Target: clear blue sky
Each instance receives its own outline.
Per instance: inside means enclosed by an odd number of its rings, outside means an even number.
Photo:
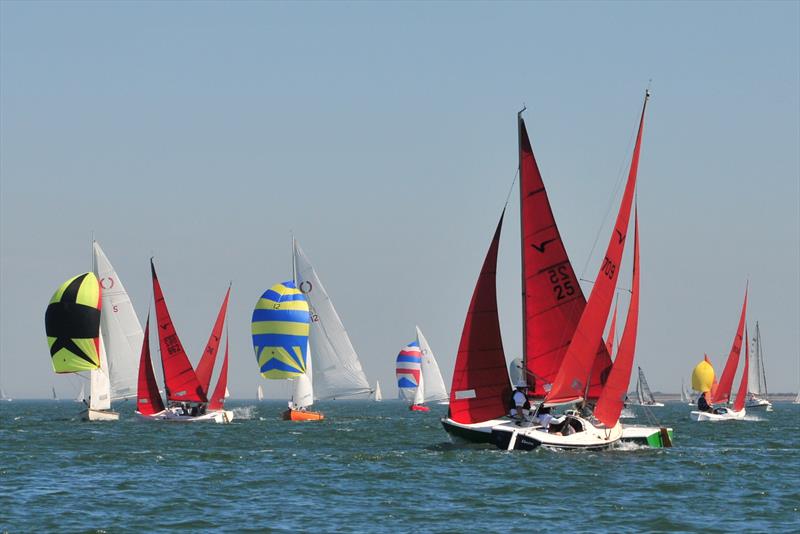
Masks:
[[[517,166],[515,113],[525,102],[528,127],[565,243],[578,273],[593,279],[608,237],[607,209],[616,210],[615,187],[627,163],[644,87],[653,79],[640,171],[639,202],[642,239],[642,299],[637,363],[645,369],[653,390],[675,391],[705,351],[719,370],[733,338],[746,279],[751,286],[750,325],[761,324],[770,390],[796,392],[800,384],[800,8],[798,2],[377,3],[4,2],[0,3],[0,382],[13,397],[44,397],[53,383],[63,396],[77,392],[77,382],[53,374],[43,328],[44,310],[54,289],[67,278],[90,268],[90,239],[93,231],[124,281],[142,320],[152,299],[147,259],[153,254],[178,333],[196,363],[228,283],[232,279],[230,388],[235,396],[252,396],[258,383],[277,396],[285,389],[259,379],[250,341],[248,320],[262,290],[290,277],[290,231],[294,232],[321,275],[349,332],[371,382],[380,378],[386,395],[394,395],[394,358],[419,323],[436,353],[448,384],[468,302],[484,255]],[[498,284],[504,341],[509,360],[520,352],[518,209],[515,190],[502,243]]]

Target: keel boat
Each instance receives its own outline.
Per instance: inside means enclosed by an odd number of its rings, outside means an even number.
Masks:
[[[763,409],[767,411],[773,411],[772,403],[767,398],[768,394],[764,363],[763,351],[760,332],[760,327],[758,321],[756,321],[756,330],[752,342],[753,352],[754,356],[748,379],[749,386],[745,406],[746,409]]]

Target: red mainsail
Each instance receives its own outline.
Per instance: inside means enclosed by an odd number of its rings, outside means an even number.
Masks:
[[[542,397],[546,395],[545,385],[553,384],[586,304],[586,300],[569,259],[559,232],[523,119],[518,116],[522,251],[523,295],[523,345],[528,384],[533,384],[531,396]],[[589,397],[597,397],[601,390],[601,375],[612,363],[604,344],[599,343]]]
[[[738,412],[744,409],[746,397],[748,389],[749,361],[749,343],[745,343],[745,358],[743,372],[741,380],[734,404],[733,409]],[[745,340],[749,339],[746,326],[745,327]]]
[[[144,415],[153,415],[165,410],[164,405],[159,392],[152,365],[149,344],[149,313],[148,313],[140,359],[138,379],[137,406],[138,412]]]
[[[496,264],[503,217],[502,214],[483,265],[470,304],[462,333],[454,370],[450,396],[449,415],[452,420],[466,424],[480,422],[503,416],[506,412],[506,401],[511,394],[510,382],[501,337],[496,296]]]
[[[207,402],[206,395],[185,352],[179,339],[168,311],[152,260],[151,261],[151,269],[162,364],[168,401],[175,401],[198,402]]]
[[[637,336],[639,308],[639,282],[640,278],[638,216],[635,211],[634,218],[634,249],[631,299],[623,332],[617,355],[607,381],[603,389],[594,411],[594,416],[609,428],[615,426],[623,409],[633,366]],[[613,326],[616,315],[616,310],[612,322],[612,332],[609,337],[613,336]]]
[[[209,399],[208,410],[222,410],[224,406],[225,395],[227,386],[228,356],[228,337],[226,333],[225,353],[222,366],[216,387],[213,393]]]
[[[589,391],[588,384],[591,376],[601,370],[594,362],[599,345],[605,348],[602,337],[612,302],[624,250],[636,183],[645,113],[649,92],[645,97],[629,173],[613,232],[586,306],[581,316],[571,343],[567,350],[552,387],[545,400],[550,405],[569,403],[585,397]]]
[[[742,346],[745,322],[747,302],[748,288],[746,287],[744,300],[736,333],[729,356],[727,360],[716,391],[712,396],[712,403],[725,403],[729,401],[735,373],[737,368]]]
[[[221,338],[230,292],[230,286],[229,286],[215,322],[213,329],[200,361],[197,367],[196,375],[204,392],[208,394],[212,375]]]

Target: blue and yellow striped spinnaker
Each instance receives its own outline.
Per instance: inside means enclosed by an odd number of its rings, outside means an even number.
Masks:
[[[310,316],[308,303],[304,295],[296,288],[294,280],[271,286],[261,297],[254,308],[251,327],[255,353],[262,377],[269,379],[289,379],[298,377],[306,372]]]

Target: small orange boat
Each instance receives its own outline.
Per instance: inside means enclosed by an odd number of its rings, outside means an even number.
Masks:
[[[419,404],[413,404],[409,406],[409,410],[412,411],[429,412],[430,408],[426,406]]]
[[[315,421],[324,420],[324,414],[317,412],[291,409],[287,409],[282,415],[283,420],[290,421]]]

